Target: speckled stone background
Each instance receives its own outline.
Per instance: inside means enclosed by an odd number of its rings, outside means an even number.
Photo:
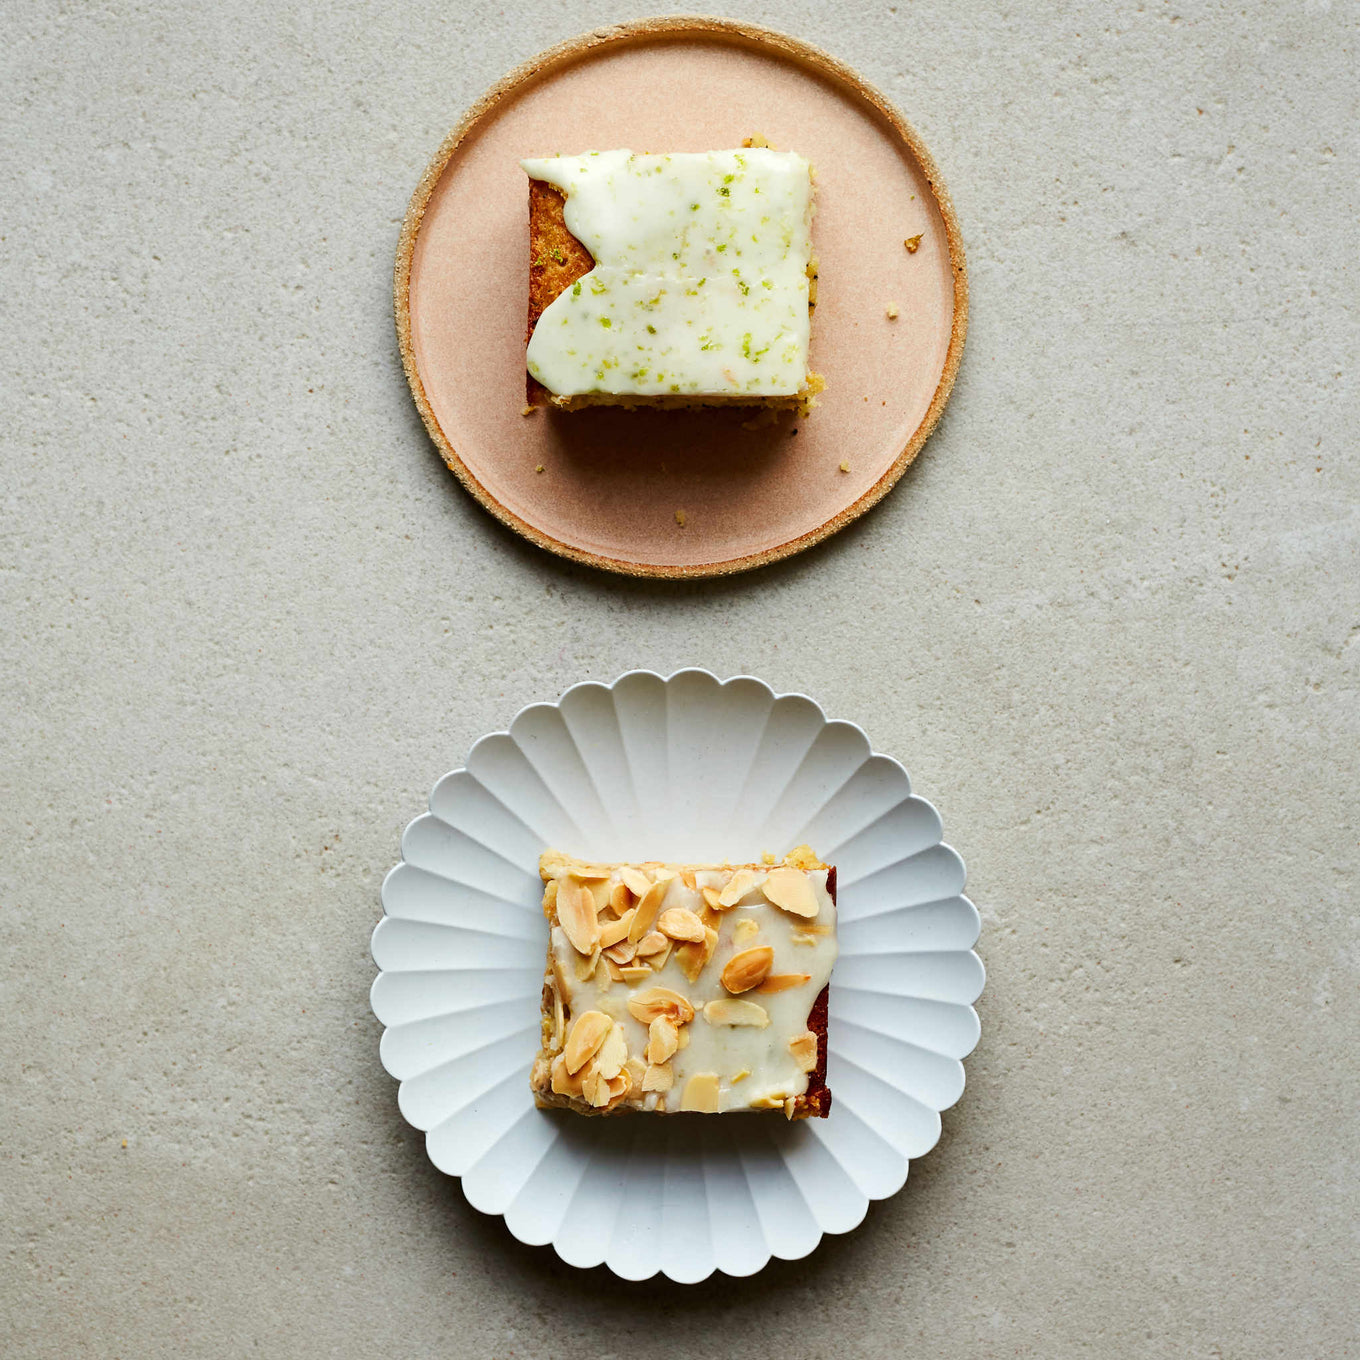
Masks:
[[[825,45],[891,94],[935,150],[965,227],[973,322],[954,401],[921,460],[876,512],[819,550],[748,578],[679,587],[626,582],[560,564],[503,532],[464,495],[425,439],[398,365],[388,290],[400,217],[425,161],[466,104],[515,62],[584,28],[646,12],[631,4],[6,3],[0,47],[0,424],[4,473],[0,512],[0,931],[3,935],[0,1347],[7,1356],[930,1357],[1309,1357],[1357,1354],[1357,769],[1360,606],[1356,4],[916,4],[723,8]],[[858,1231],[748,1281],[626,1287],[517,1244],[429,1166],[378,1062],[367,940],[402,826],[478,736],[578,679],[692,663],[807,691],[903,759],[965,856],[984,923],[983,1037],[939,1146]]]

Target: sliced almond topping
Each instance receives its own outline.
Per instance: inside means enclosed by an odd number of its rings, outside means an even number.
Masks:
[[[549,879],[545,887],[543,902],[544,915],[551,919],[559,890],[558,879]]]
[[[694,1017],[694,1008],[686,998],[668,988],[657,986],[644,991],[635,993],[628,998],[627,1004],[630,1014],[639,1021],[650,1026],[651,1021],[662,1015],[667,1015],[680,1024],[688,1024]]]
[[[703,941],[705,927],[699,917],[691,911],[680,908],[672,908],[662,913],[657,928],[664,934],[677,941]]]
[[[603,879],[590,882],[586,885],[591,893],[597,916],[608,912],[611,894],[611,888],[608,880]]]
[[[634,896],[640,898],[645,895],[652,885],[652,880],[641,870],[632,866],[622,866],[619,871],[619,876],[622,882]]]
[[[688,1047],[690,1042],[690,1035],[688,1026],[683,1026],[679,1032],[679,1041],[678,1048],[682,1051]]]
[[[750,1076],[750,1069],[744,1068],[731,1076],[729,1084],[733,1085],[737,1084]]]
[[[661,1015],[652,1021],[649,1027],[649,1040],[645,1053],[648,1064],[659,1064],[667,1062],[673,1057],[679,1046],[679,1030],[674,1020],[666,1015]]]
[[[594,1108],[602,1108],[609,1103],[611,1096],[609,1081],[595,1068],[587,1072],[582,1081],[582,1095]]]
[[[601,955],[597,957],[597,964],[594,976],[594,982],[599,991],[603,993],[608,991],[613,981],[619,980],[615,975],[618,966]]]
[[[701,896],[709,908],[716,911],[724,909],[719,900],[720,896],[718,890],[712,887],[705,886],[701,891]]]
[[[704,1018],[710,1024],[715,1025],[767,1027],[770,1022],[768,1012],[761,1006],[753,1002],[728,998],[721,998],[707,1003],[703,1008]]]
[[[607,958],[620,965],[629,963],[633,960],[637,946],[625,940],[604,950],[604,954]]]
[[[622,917],[633,905],[632,895],[622,882],[614,885],[610,892],[609,901],[609,907],[615,916]]]
[[[790,1096],[784,1103],[784,1110],[787,1120],[791,1121],[794,1117],[797,1106],[797,1098]]]
[[[773,963],[773,949],[767,945],[741,951],[732,956],[722,970],[721,982],[728,992],[739,994],[757,986],[766,978]]]
[[[651,978],[653,974],[651,967],[645,964],[631,964],[620,967],[620,980],[629,985],[633,986]]]
[[[779,868],[768,874],[762,886],[763,893],[774,905],[791,914],[805,918],[816,918],[821,907],[806,873],[790,868]]]
[[[676,959],[690,984],[697,982],[698,978],[712,957],[718,942],[718,933],[711,928],[705,926],[705,935],[702,942],[686,942],[676,947]]]
[[[610,981],[623,981],[621,966],[612,960],[606,958],[604,961],[607,968]],[[607,985],[601,990],[608,990]]]
[[[618,944],[626,939],[633,917],[634,909],[629,908],[618,920],[603,923],[600,928],[599,941],[601,947],[607,948]]]
[[[573,1024],[566,1046],[565,1055],[567,1071],[572,1074],[577,1073],[600,1048],[613,1025],[611,1017],[597,1010],[591,1010],[580,1015]]]
[[[680,877],[685,886],[692,891],[698,890],[694,870],[687,868],[680,870]]]
[[[653,931],[637,942],[636,951],[636,956],[640,958],[649,956],[670,948],[670,943],[665,935],[658,931]]]
[[[635,943],[651,930],[662,902],[668,890],[667,882],[660,881],[651,885],[639,901],[628,932],[628,938]]]
[[[656,882],[661,883],[667,883],[678,876],[675,869],[667,867],[660,867],[654,870],[653,875]]]
[[[653,970],[659,972],[664,968],[671,954],[674,944],[668,938],[662,951],[651,956],[646,960]]]
[[[777,1092],[757,1097],[750,1102],[750,1108],[767,1109],[778,1109],[783,1107],[786,1097],[783,1093]]]
[[[642,1060],[635,1056],[630,1056],[624,1064],[624,1071],[628,1074],[632,1088],[640,1088],[644,1077],[646,1066]]]
[[[627,1043],[621,1026],[615,1023],[608,1031],[594,1058],[595,1067],[605,1079],[611,1081],[619,1075],[628,1057]]]
[[[725,888],[719,893],[717,906],[726,909],[734,906],[756,886],[757,874],[750,870],[739,870],[732,877]]]
[[[746,917],[738,920],[733,929],[733,942],[739,946],[756,937],[760,932],[760,928],[756,920]]]
[[[756,990],[763,994],[772,994],[798,987],[810,981],[810,975],[802,973],[785,973],[781,974],[770,974],[759,985]]]
[[[808,946],[815,945],[818,939],[817,935],[806,931],[795,931],[790,936],[791,942],[795,944]]]
[[[669,1062],[659,1063],[647,1066],[640,1086],[643,1092],[654,1091],[663,1092],[671,1089],[674,1081],[673,1071]]]
[[[555,1094],[579,1097],[582,1093],[582,1077],[580,1073],[574,1074],[568,1073],[565,1054],[561,1054],[552,1062],[551,1073],[551,1089]]]
[[[681,1101],[681,1110],[709,1113],[717,1113],[719,1108],[719,1079],[716,1073],[701,1073],[693,1075],[685,1085]]]
[[[593,895],[585,885],[568,880],[560,887],[557,899],[558,920],[570,943],[579,954],[588,955],[595,950],[600,936]]]
[[[599,953],[597,949],[588,955],[575,955],[573,961],[573,970],[577,981],[586,981],[594,976],[599,958]]]
[[[612,871],[608,868],[573,863],[570,877],[584,881],[607,880],[611,875]]]
[[[813,1032],[808,1031],[795,1037],[789,1041],[789,1050],[802,1071],[811,1072],[817,1067],[818,1047],[818,1038]]]

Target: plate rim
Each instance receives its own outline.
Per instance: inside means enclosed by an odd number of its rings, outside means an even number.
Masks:
[[[542,549],[568,560],[626,576],[659,579],[695,579],[734,575],[792,556],[828,538],[873,508],[896,484],[935,429],[951,394],[961,361],[968,322],[968,281],[962,235],[952,201],[930,152],[914,128],[878,89],[845,63],[812,44],[767,27],[724,18],[676,15],[641,19],[596,28],[548,48],[512,69],[472,104],[434,153],[409,202],[398,241],[393,287],[395,321],[403,371],[426,430],[447,465],[470,495],[500,523]],[[409,301],[411,267],[415,248],[429,199],[456,151],[482,121],[519,90],[591,55],[635,42],[675,40],[697,37],[755,49],[769,49],[847,89],[879,113],[920,164],[945,226],[953,281],[953,319],[943,370],[924,417],[892,464],[859,498],[813,529],[768,549],[717,562],[690,564],[642,563],[592,552],[555,538],[510,509],[476,478],[439,425],[421,379],[412,340]]]
[[[802,699],[813,706],[826,724],[837,723],[854,729],[863,737],[872,757],[888,760],[899,768],[906,779],[910,797],[924,802],[935,814],[941,825],[941,838],[934,844],[945,847],[958,859],[965,876],[958,894],[978,914],[978,933],[967,951],[979,969],[978,990],[966,1007],[973,1020],[973,1038],[967,1050],[956,1055],[964,1077],[955,1098],[935,1112],[939,1115],[961,1102],[967,1085],[965,1061],[978,1047],[982,1027],[976,1006],[987,985],[987,967],[976,951],[984,921],[966,890],[967,864],[962,854],[943,836],[943,821],[933,803],[915,791],[905,765],[897,757],[878,751],[860,724],[852,720],[830,717],[821,703],[801,690],[781,691],[759,676],[741,672],[723,678],[705,667],[687,664],[665,674],[642,666],[623,671],[609,681],[586,678],[569,684],[554,700],[534,700],[520,706],[506,726],[480,735],[468,748],[463,762],[434,781],[425,811],[412,818],[402,832],[400,858],[383,876],[378,892],[382,913],[370,934],[369,956],[377,971],[369,990],[369,1009],[386,1035],[391,1026],[380,1014],[374,994],[386,972],[373,955],[373,941],[388,917],[384,896],[388,878],[407,862],[404,849],[406,830],[423,816],[437,816],[431,805],[433,793],[449,776],[466,770],[476,748],[489,739],[510,735],[517,719],[532,708],[545,707],[559,708],[567,697],[584,686],[594,686],[612,692],[623,682],[637,676],[650,677],[666,686],[685,675],[700,675],[722,688],[739,681],[753,682],[768,692],[775,703],[784,698]],[[735,1279],[755,1276],[774,1259],[800,1260],[814,1252],[824,1236],[841,1236],[861,1226],[870,1205],[892,1197],[904,1188],[911,1163],[933,1151],[939,1142],[939,1134],[928,1149],[907,1160],[907,1171],[898,1185],[880,1194],[864,1194],[864,1211],[842,1228],[819,1228],[817,1238],[803,1249],[787,1254],[772,1248],[768,1256],[743,1274],[734,1274],[715,1264],[701,1280],[678,1281],[661,1264],[651,1278],[659,1274],[677,1283],[700,1283],[717,1272]],[[429,1133],[409,1120],[398,1102],[398,1115],[422,1136],[427,1158],[436,1171],[456,1178],[465,1201],[478,1212],[501,1219],[513,1238],[529,1245],[548,1245],[564,1264],[585,1268],[561,1255],[555,1236],[544,1243],[528,1242],[513,1228],[505,1212],[481,1207],[470,1195],[463,1174],[448,1171],[436,1161],[428,1146]],[[379,1042],[379,1063],[400,1088],[403,1080],[390,1070]],[[598,1263],[620,1278],[606,1257]]]

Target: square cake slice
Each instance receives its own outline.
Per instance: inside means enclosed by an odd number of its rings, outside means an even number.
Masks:
[[[720,405],[804,407],[822,382],[808,371],[813,264],[811,249],[813,184],[810,164],[795,153],[752,147],[725,151],[648,156],[620,150],[522,160],[530,181],[530,295],[527,358],[530,403],[547,401],[566,410],[593,405]]]
[[[780,862],[718,867],[659,863],[591,864],[549,849],[541,857],[545,912],[551,928],[543,993],[542,1048],[532,1067],[531,1084],[538,1105],[569,1108],[580,1113],[782,1111],[790,1119],[828,1115],[832,1099],[826,1083],[828,981],[837,955],[835,869],[820,862],[808,847],[800,847]]]

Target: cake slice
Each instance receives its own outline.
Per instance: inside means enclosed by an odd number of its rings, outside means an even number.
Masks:
[[[827,986],[836,955],[835,869],[821,863],[808,847],[801,847],[779,862],[717,867],[658,863],[591,865],[550,849],[539,860],[550,936],[542,1000],[542,1048],[532,1067],[531,1084],[537,1103],[584,1113],[781,1111],[790,1119],[828,1115],[832,1096],[826,1085]]]
[[[622,150],[522,160],[530,181],[530,284],[527,357],[529,400],[569,409],[597,405],[805,407],[822,382],[807,370],[814,267],[811,254],[812,178],[809,162],[794,153],[753,147],[727,151],[646,156]]]

